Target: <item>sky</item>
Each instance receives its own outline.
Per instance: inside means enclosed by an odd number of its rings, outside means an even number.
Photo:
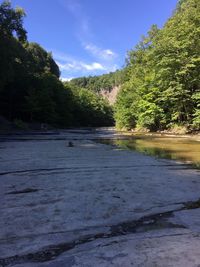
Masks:
[[[93,75],[98,75],[111,72],[124,66],[127,52],[135,46],[148,31],[152,24],[157,24],[160,28],[172,14],[177,4],[177,0],[11,0],[13,8],[17,6],[23,7],[26,13],[26,17],[24,20],[24,26],[28,33],[28,38],[29,42],[37,42],[48,51],[52,53],[54,59],[60,68],[61,72],[61,79],[66,80],[77,77]]]

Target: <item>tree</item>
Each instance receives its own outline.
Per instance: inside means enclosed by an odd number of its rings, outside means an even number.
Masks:
[[[23,19],[25,15],[23,9],[19,8],[13,9],[9,1],[4,1],[0,6],[0,91],[2,91],[7,81],[12,81],[14,78],[14,65],[17,65],[22,59],[18,56],[23,54],[23,48],[21,42],[26,42],[26,32],[23,26]],[[15,36],[19,39],[14,38]]]
[[[0,6],[0,33],[1,37],[4,36],[8,37],[12,37],[16,35],[19,41],[21,42],[25,42],[27,38],[26,35],[27,32],[26,31],[23,27],[23,18],[25,17],[25,13],[23,9],[21,8],[12,9],[10,1],[4,1]]]
[[[115,109],[117,113],[116,119],[119,126],[129,128],[133,127],[133,120],[136,126],[143,127],[153,130],[168,128],[176,124],[186,126],[191,128],[198,125],[199,121],[199,113],[200,69],[200,45],[199,41],[200,37],[200,2],[197,0],[185,0],[179,2],[173,16],[168,20],[163,29],[159,29],[154,25],[148,33],[136,47],[128,53],[127,62],[127,76],[126,87],[127,95],[121,90]],[[120,118],[120,110],[124,110],[128,120],[123,120],[123,111]]]
[[[73,109],[74,121],[77,126],[88,126],[92,127],[103,126],[108,126],[113,125],[114,121],[113,120],[113,112],[112,108],[107,101],[93,92],[90,91],[86,89],[72,86],[71,88],[73,99]],[[70,89],[69,88],[69,84],[65,83],[66,88]]]
[[[31,68],[30,70],[35,73],[42,74],[40,73],[48,72],[54,74],[58,79],[60,75],[60,73],[59,68],[53,59],[51,53],[49,53],[38,44],[36,43],[29,43],[26,45],[26,49],[29,54],[29,58],[30,62],[29,67]]]
[[[125,81],[125,77],[124,73],[125,71],[124,69],[122,70],[118,70],[115,72],[111,72],[107,74],[104,74],[99,76],[95,76],[83,77],[73,79],[68,83],[76,86],[77,86],[81,88],[89,89],[89,90],[100,94],[101,90],[108,91],[110,92],[113,88],[113,87],[117,86],[121,84]]]

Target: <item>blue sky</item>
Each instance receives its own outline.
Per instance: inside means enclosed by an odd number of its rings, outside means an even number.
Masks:
[[[62,79],[68,79],[76,77],[101,74],[110,72],[122,67],[124,64],[127,51],[134,47],[140,40],[142,35],[146,34],[152,24],[157,24],[160,28],[171,15],[176,6],[177,0],[11,0],[12,6],[20,6],[25,9],[27,16],[24,21],[24,25],[28,33],[28,39],[39,43],[46,49],[52,52],[53,56],[60,68]]]

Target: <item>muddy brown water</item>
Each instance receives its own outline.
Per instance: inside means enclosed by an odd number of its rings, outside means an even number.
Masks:
[[[133,136],[121,139],[107,139],[99,140],[101,143],[113,145],[123,149],[127,149],[132,150],[148,155],[160,158],[162,158],[181,161],[188,164],[192,165],[196,168],[200,168],[200,139],[192,137],[185,137],[163,136],[152,135],[151,136],[147,135],[133,135]]]

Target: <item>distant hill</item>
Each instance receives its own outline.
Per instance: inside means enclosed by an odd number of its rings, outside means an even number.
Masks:
[[[69,82],[68,83],[72,86],[76,86],[80,88],[84,88],[96,93],[102,96],[109,101],[109,102],[112,106],[115,103],[117,95],[120,89],[121,84],[123,84],[125,80],[125,69],[121,70],[117,70],[116,72],[112,72],[108,74],[104,74],[99,76],[95,76],[83,77],[73,79]]]

